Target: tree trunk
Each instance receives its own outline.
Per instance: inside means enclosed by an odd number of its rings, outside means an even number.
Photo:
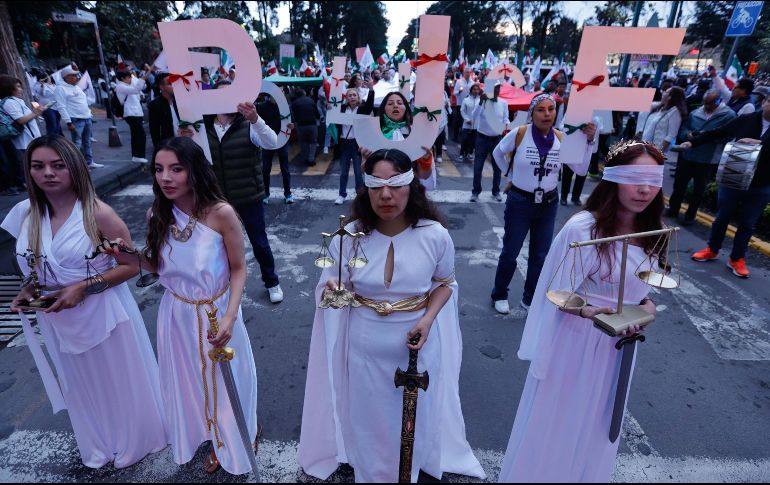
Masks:
[[[23,92],[23,96],[26,102],[30,103],[32,98],[25,71],[22,59],[15,43],[14,37],[11,25],[10,17],[7,6],[7,2],[0,0],[0,72],[16,77],[21,81]]]

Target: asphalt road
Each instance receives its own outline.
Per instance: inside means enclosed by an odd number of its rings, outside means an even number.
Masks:
[[[655,291],[652,296],[658,305],[658,319],[648,332],[648,341],[640,345],[614,481],[770,481],[770,290],[770,259],[753,252],[747,257],[753,276],[747,280],[736,279],[723,263],[694,263],[688,254],[705,246],[708,229],[697,226],[681,230],[677,251],[682,282],[680,289]],[[296,442],[299,438],[308,348],[315,306],[312,296],[320,271],[312,265],[320,247],[320,232],[336,228],[339,214],[348,212],[351,202],[335,207],[338,167],[333,163],[324,175],[300,175],[302,167],[292,166],[296,204],[283,205],[282,190],[275,188],[265,217],[286,301],[273,306],[259,278],[259,267],[247,246],[249,277],[242,307],[255,354],[259,383],[259,415],[264,427],[260,456],[264,481],[311,481],[296,465]],[[491,200],[491,179],[485,178],[480,203],[469,203],[471,165],[456,163],[441,167],[440,189],[433,194],[447,218],[457,251],[456,272],[460,288],[460,309],[464,346],[460,388],[468,439],[491,478],[495,481],[512,426],[528,366],[516,357],[526,314],[518,306],[526,263],[526,250],[519,259],[520,266],[511,286],[511,315],[503,316],[493,310],[489,296],[501,244],[504,205]],[[209,478],[200,471],[201,456],[183,466],[174,465],[168,449],[122,471],[107,467],[94,471],[81,466],[66,411],[53,416],[31,356],[21,336],[0,353],[0,481],[218,481],[246,480],[221,472]],[[136,242],[145,240],[145,212],[152,199],[148,180],[111,195],[107,200],[127,223]],[[163,291],[159,286],[141,289],[132,286],[154,344],[157,306]],[[558,209],[557,229],[578,209],[572,205]],[[345,466],[331,478],[336,481],[351,481],[351,470]],[[448,476],[447,481],[464,481],[463,477]]]

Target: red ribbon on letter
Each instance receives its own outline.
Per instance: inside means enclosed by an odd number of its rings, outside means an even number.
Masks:
[[[505,76],[509,74],[512,74],[513,71],[511,67],[510,69],[507,64],[503,64],[502,70],[500,71],[504,73],[504,77]]]
[[[191,83],[188,77],[193,77],[193,72],[192,70],[185,74],[169,74],[168,78],[168,82],[171,84],[179,80],[182,80],[184,86],[189,92]]]
[[[336,81],[335,87],[338,86],[339,86],[340,82],[345,78],[337,78],[332,76],[332,79]]]
[[[431,62],[431,61],[448,62],[447,54],[439,54],[435,56],[429,56],[425,54],[420,54],[417,61],[414,64],[415,67]]]
[[[571,83],[578,86],[577,90],[578,92],[588,86],[599,86],[604,81],[605,77],[604,75],[598,75],[600,76],[595,76],[592,80],[586,83],[581,82],[573,79]]]

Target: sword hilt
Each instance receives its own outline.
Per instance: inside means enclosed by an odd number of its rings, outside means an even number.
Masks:
[[[234,349],[227,347],[221,348],[215,348],[209,351],[208,355],[211,360],[215,362],[227,362],[233,360],[234,356]]]
[[[415,391],[420,388],[426,391],[429,384],[429,375],[427,371],[421,372],[417,372],[417,363],[418,351],[410,349],[409,362],[407,371],[403,371],[398,367],[394,377],[394,382],[396,387],[403,387],[410,391]],[[418,334],[410,339],[410,344],[415,345],[419,342],[421,336]]]
[[[617,350],[621,350],[625,345],[631,344],[637,342],[635,341],[643,342],[646,340],[646,336],[640,333],[636,333],[626,337],[621,338],[616,342],[615,347]]]

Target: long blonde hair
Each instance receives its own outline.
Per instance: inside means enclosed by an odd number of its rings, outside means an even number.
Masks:
[[[46,210],[50,211],[53,208],[41,188],[37,186],[31,176],[31,167],[32,155],[37,148],[46,147],[55,151],[66,165],[72,179],[72,189],[77,196],[82,206],[83,214],[83,223],[85,230],[95,247],[99,245],[101,234],[97,226],[95,215],[98,199],[84,157],[75,145],[64,137],[59,135],[47,135],[33,140],[27,148],[25,156],[24,171],[30,203],[30,216],[28,228],[28,236],[30,247],[35,255],[40,255],[42,221]]]

